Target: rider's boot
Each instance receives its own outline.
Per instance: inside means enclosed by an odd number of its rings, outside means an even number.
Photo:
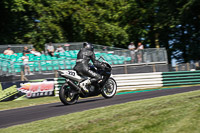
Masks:
[[[88,79],[80,83],[80,87],[83,88],[84,91],[88,93],[89,91],[86,87],[86,85],[92,84],[91,83],[90,79]]]

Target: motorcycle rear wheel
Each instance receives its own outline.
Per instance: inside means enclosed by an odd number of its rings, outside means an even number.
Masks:
[[[111,98],[115,95],[117,90],[117,86],[116,82],[113,78],[109,78],[106,83],[103,89],[102,90],[102,96],[105,98]]]
[[[72,88],[66,83],[65,84],[64,83],[60,89],[59,93],[59,97],[61,101],[64,105],[69,105],[74,104],[78,101],[79,95],[80,94],[74,93],[74,92]]]

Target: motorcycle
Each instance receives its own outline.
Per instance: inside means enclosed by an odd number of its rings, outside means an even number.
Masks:
[[[101,75],[102,77],[102,79],[99,84],[99,82],[94,83],[86,86],[89,91],[88,93],[84,93],[86,92],[79,86],[80,82],[81,82],[87,79],[89,77],[86,77],[78,75],[76,71],[72,70],[58,70],[58,72],[60,76],[65,78],[66,80],[64,84],[62,86],[59,91],[59,97],[61,101],[64,105],[69,105],[74,104],[78,101],[79,97],[84,98],[101,95],[105,98],[111,98],[116,94],[117,88],[117,84],[115,80],[111,77],[111,74],[112,68],[109,63],[105,61],[105,60],[102,56],[97,60],[102,63],[105,67],[104,69],[100,68],[96,68],[92,65],[89,66],[89,69]]]

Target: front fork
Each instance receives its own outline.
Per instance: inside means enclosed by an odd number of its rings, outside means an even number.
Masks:
[[[111,74],[107,74],[109,75],[104,76],[103,80],[98,84],[100,84],[100,88],[103,88],[107,81],[110,77]]]

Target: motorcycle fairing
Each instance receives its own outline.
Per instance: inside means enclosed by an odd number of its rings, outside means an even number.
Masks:
[[[61,73],[61,75],[67,78],[74,80],[78,82],[80,82],[85,78],[80,76],[79,76],[76,71],[72,70],[59,70]]]

